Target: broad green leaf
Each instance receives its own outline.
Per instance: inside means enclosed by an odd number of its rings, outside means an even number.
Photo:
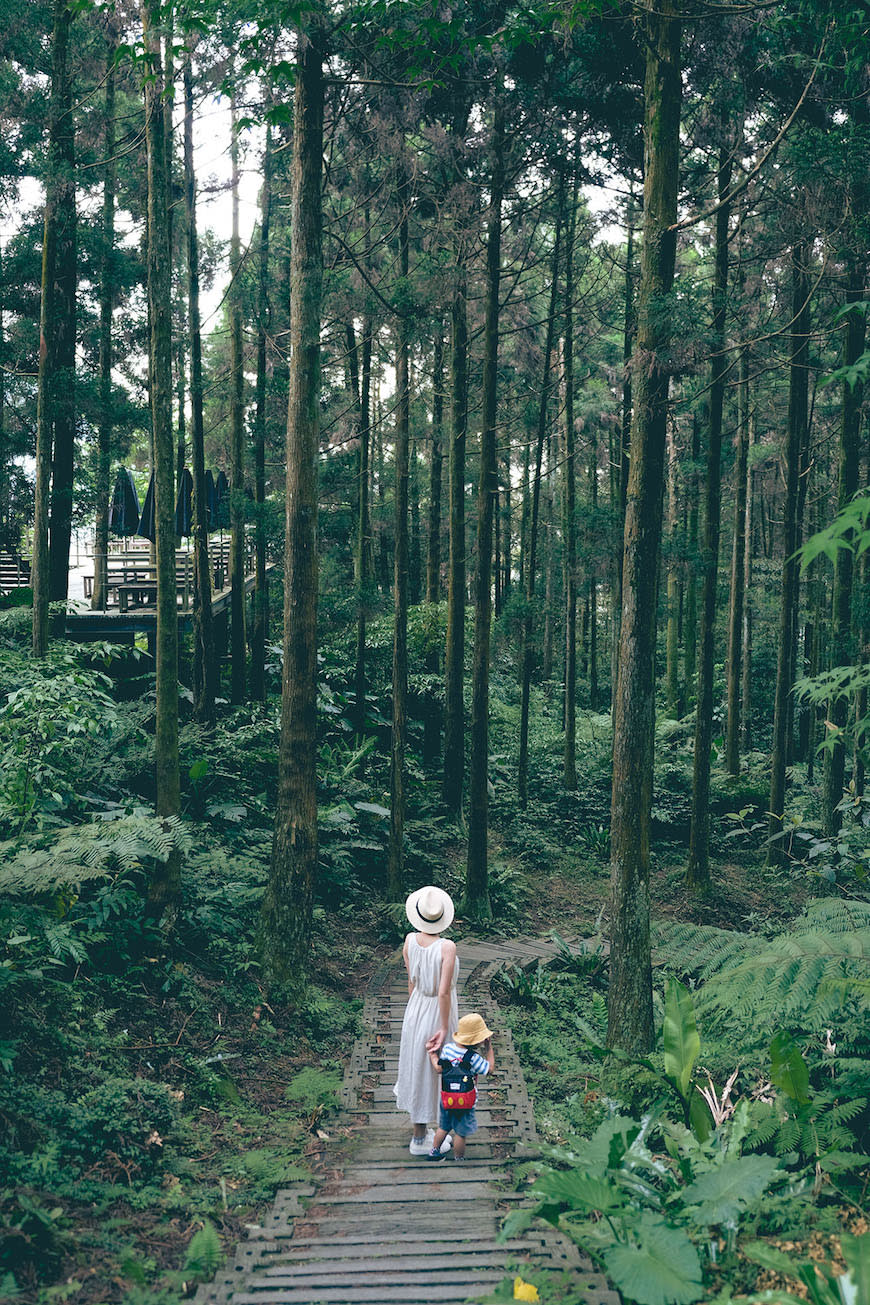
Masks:
[[[689,1103],[689,1114],[691,1129],[694,1135],[701,1144],[708,1140],[713,1131],[713,1120],[707,1103],[696,1087],[692,1092]]]
[[[840,1240],[843,1256],[846,1262],[852,1284],[856,1290],[855,1301],[856,1305],[870,1305],[870,1231],[857,1236],[843,1232],[840,1236]],[[840,1281],[842,1290],[842,1278]]]
[[[548,1170],[539,1177],[534,1186],[534,1193],[550,1202],[566,1203],[572,1209],[591,1212],[611,1209],[621,1204],[619,1193],[615,1188],[605,1181],[577,1171],[562,1171]]]
[[[606,1253],[605,1260],[607,1272],[622,1294],[641,1305],[691,1305],[702,1298],[704,1292],[700,1262],[695,1247],[683,1230],[673,1228],[645,1213],[641,1218],[637,1231],[639,1244],[618,1244]]]
[[[686,1097],[693,1067],[700,1051],[700,1042],[691,995],[677,979],[670,979],[666,996],[663,1030],[665,1074],[677,1085],[682,1096]]]
[[[388,818],[391,810],[378,804],[365,802],[355,802],[354,807],[357,811],[361,811],[384,818]]]
[[[747,1155],[724,1161],[718,1168],[703,1174],[683,1192],[683,1204],[697,1208],[693,1212],[696,1222],[703,1225],[718,1224],[735,1221],[742,1210],[756,1202],[780,1168],[778,1158],[765,1155]]]
[[[775,1036],[770,1045],[771,1067],[771,1082],[780,1090],[793,1100],[806,1105],[810,1100],[809,1089],[809,1071],[801,1051],[788,1031],[783,1030]]]

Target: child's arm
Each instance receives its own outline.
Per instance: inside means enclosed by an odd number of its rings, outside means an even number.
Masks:
[[[488,1068],[487,1073],[490,1073],[494,1069],[495,1061],[492,1039],[488,1037],[481,1050],[481,1054],[488,1063]]]

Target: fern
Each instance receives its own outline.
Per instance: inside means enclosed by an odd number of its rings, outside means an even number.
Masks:
[[[141,869],[147,861],[165,862],[176,848],[183,854],[189,850],[191,841],[182,821],[176,816],[157,817],[141,813],[109,821],[99,820],[86,825],[66,827],[47,845],[21,849],[0,864],[0,892],[15,895],[37,895],[68,887],[74,888],[86,881],[110,877],[116,873]],[[13,844],[0,845],[0,859],[11,851]]]
[[[698,997],[698,1011],[712,1015],[726,1013],[728,1017],[769,1027],[797,1021],[803,1028],[821,1030],[842,1014],[844,1004],[852,1002],[865,1009],[870,1005],[870,903],[832,898],[813,902],[789,929],[772,938],[674,922],[658,925],[654,943],[670,957],[679,956],[681,973],[694,974],[702,985]]]

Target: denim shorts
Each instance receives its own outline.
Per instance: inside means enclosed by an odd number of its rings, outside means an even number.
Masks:
[[[452,1132],[461,1137],[468,1137],[479,1128],[474,1108],[463,1110],[449,1110],[440,1105],[439,1110],[439,1127],[446,1132]]]

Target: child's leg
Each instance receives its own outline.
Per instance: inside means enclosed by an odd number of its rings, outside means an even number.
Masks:
[[[447,1130],[440,1127],[435,1131],[432,1147],[433,1150],[439,1150],[447,1135]]]
[[[460,1160],[465,1157],[466,1138],[457,1132],[454,1135],[453,1153],[455,1159]]]

